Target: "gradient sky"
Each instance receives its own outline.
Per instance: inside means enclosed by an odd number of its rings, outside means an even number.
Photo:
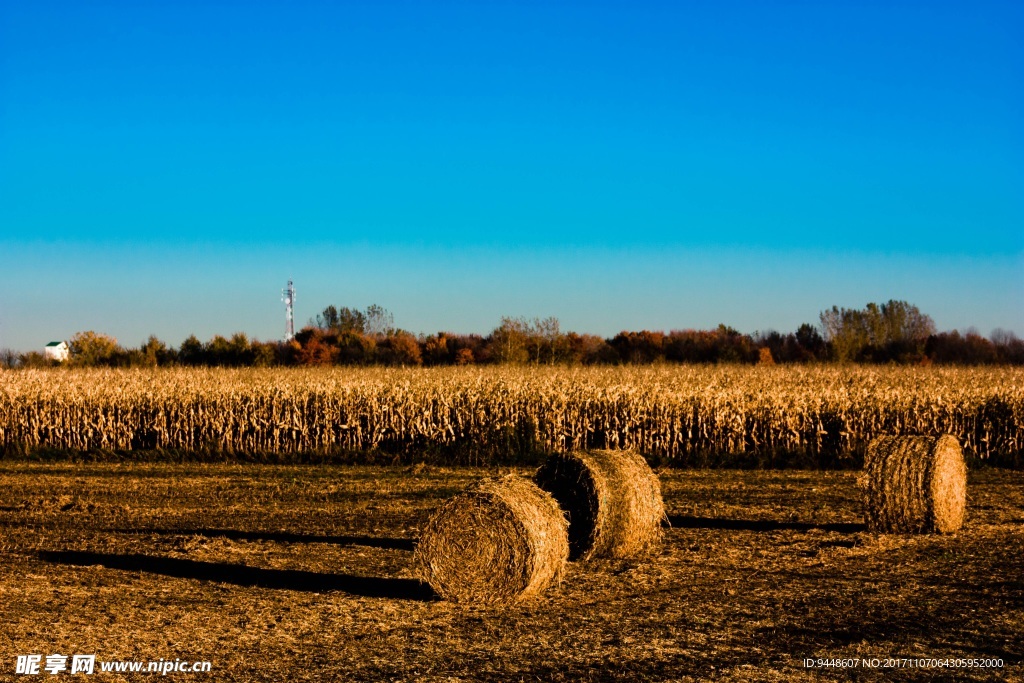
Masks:
[[[360,308],[376,302],[393,311],[397,325],[415,332],[490,332],[504,315],[557,316],[565,329],[611,335],[622,329],[708,328],[723,322],[744,331],[794,329],[826,308],[905,298],[933,317],[939,329],[1024,330],[1024,2],[386,2],[64,2],[0,0],[0,347],[28,350],[91,328],[135,346],[153,332],[176,347],[191,332],[203,339],[239,331],[266,340],[285,332],[280,290],[293,277],[300,325],[329,303]]]

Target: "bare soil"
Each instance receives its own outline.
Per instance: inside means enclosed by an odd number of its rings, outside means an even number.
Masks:
[[[167,679],[222,681],[610,681],[1024,680],[1024,473],[993,469],[970,472],[966,527],[949,536],[873,535],[864,530],[857,472],[787,471],[660,471],[671,526],[659,554],[645,561],[573,564],[562,583],[530,603],[505,608],[464,606],[441,601],[416,578],[411,552],[429,511],[473,481],[496,470],[411,467],[27,463],[2,462],[0,471],[0,680],[33,680],[15,674],[16,655],[95,654],[98,660],[209,660],[211,673],[170,673]],[[1002,659],[1002,668],[871,668],[860,663],[875,658]],[[856,669],[805,667],[804,659],[856,659]],[[82,680],[156,680],[160,674],[98,674]]]

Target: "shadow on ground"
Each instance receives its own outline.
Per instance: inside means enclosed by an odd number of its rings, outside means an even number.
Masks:
[[[866,525],[862,523],[827,523],[823,524],[802,522],[782,522],[771,520],[753,520],[699,517],[680,515],[673,515],[668,517],[670,527],[677,528],[714,529],[733,530],[743,530],[760,532],[786,530],[801,531],[817,530],[851,534],[866,531]]]
[[[113,569],[148,572],[178,578],[221,582],[247,587],[258,587],[308,592],[342,591],[356,596],[428,601],[438,598],[428,585],[415,579],[368,577],[345,574],[327,574],[297,570],[266,569],[234,564],[216,563],[138,554],[112,554],[77,551],[41,551],[38,555],[41,560],[53,563],[82,566],[99,565]]]
[[[215,528],[183,529],[151,528],[136,528],[132,529],[108,529],[113,533],[146,535],[144,534],[220,537],[236,540],[284,542],[289,543],[325,543],[341,545],[353,545],[393,550],[402,550],[411,551],[415,549],[416,541],[411,539],[349,535],[319,535],[288,532],[273,532],[249,531]]]
[[[324,543],[342,546],[354,545],[389,550],[414,551],[416,546],[417,540],[394,537],[380,537],[361,535],[325,535],[282,532],[246,531],[221,528],[185,528],[181,529],[161,528],[106,528],[99,531],[118,534],[141,535],[155,534],[160,535],[221,537],[235,540],[281,542],[288,543]],[[34,522],[0,520],[0,527],[56,528],[56,525]]]

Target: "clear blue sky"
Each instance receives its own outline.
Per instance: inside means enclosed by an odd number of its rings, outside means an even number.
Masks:
[[[791,330],[829,307],[905,298],[933,317],[940,329],[1024,328],[1024,2],[364,2],[16,2],[0,0],[0,346],[28,350],[91,328],[135,346],[153,332],[175,346],[190,333],[280,338],[284,327],[280,290],[290,276],[296,281],[298,323],[328,305],[385,305],[406,330],[488,333],[503,315],[558,316],[566,329],[610,335],[621,329],[705,328],[724,322],[742,330]]]

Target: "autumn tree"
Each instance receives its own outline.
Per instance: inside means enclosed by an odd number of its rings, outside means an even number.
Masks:
[[[928,337],[935,333],[934,321],[916,307],[904,301],[891,300],[881,306],[871,302],[863,309],[847,309],[834,306],[820,314],[821,324],[835,359],[841,362],[862,360],[879,362],[890,361],[907,361],[922,357]]]
[[[420,347],[416,338],[410,333],[400,330],[392,333],[383,338],[378,346],[377,353],[378,361],[385,365],[408,366],[417,366],[423,364]]]
[[[523,363],[529,360],[529,353],[527,347],[529,339],[529,325],[524,318],[502,317],[500,326],[491,333],[491,349],[493,359],[500,363]]]
[[[92,366],[116,363],[117,357],[124,352],[115,338],[111,336],[95,332],[90,330],[76,333],[69,342],[69,356],[72,364],[79,366]]]
[[[365,320],[364,331],[368,334],[375,336],[384,336],[389,334],[394,331],[394,317],[388,310],[376,304],[371,304],[365,311],[363,315]]]

